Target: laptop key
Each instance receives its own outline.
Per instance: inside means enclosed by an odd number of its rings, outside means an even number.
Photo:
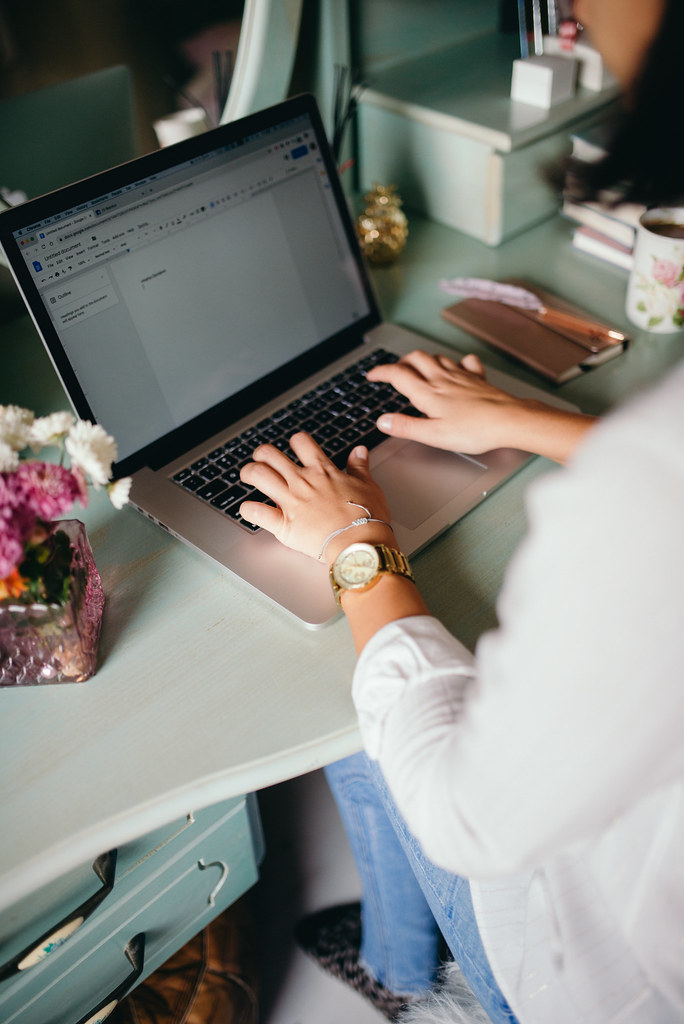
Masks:
[[[250,457],[253,449],[252,445],[240,444],[230,449],[230,454],[240,460],[244,460]]]
[[[342,441],[342,447],[337,449],[336,453],[330,454],[330,458],[338,468],[344,468],[350,453],[353,449],[359,445],[363,445],[370,449],[387,439],[387,435],[382,433],[379,430],[375,429],[368,433],[355,439],[353,443],[349,444]]]
[[[345,450],[349,448],[339,436],[334,437],[325,441],[322,446],[326,454],[330,457],[332,461],[336,461],[333,457],[334,455],[344,449]]]
[[[340,436],[342,440],[352,445],[361,436],[363,436],[356,426],[349,427],[341,431]]]
[[[317,413],[321,411],[326,408],[327,403],[324,398],[317,396],[306,403],[307,409],[312,413]]]
[[[196,491],[198,497],[199,497],[206,501],[210,501],[222,492],[226,490],[226,483],[220,478],[219,478],[207,483]]]
[[[371,419],[365,418],[359,421],[356,425],[357,430],[364,435],[370,434],[375,428],[375,424]]]
[[[190,491],[195,492],[207,482],[201,477],[194,474],[180,481],[182,487]]]
[[[246,499],[250,495],[250,490],[245,486],[235,484],[215,497],[210,503],[224,513],[229,508],[239,502]]]
[[[238,461],[236,457],[230,454],[224,454],[218,459],[217,459],[215,464],[220,470],[224,471],[229,469],[236,465]]]
[[[333,416],[336,416],[347,413],[351,406],[350,407],[350,402],[338,399],[329,406],[327,411]]]
[[[311,417],[308,419],[303,421],[300,425],[299,429],[308,433],[312,434],[321,426],[321,422],[317,418]]]

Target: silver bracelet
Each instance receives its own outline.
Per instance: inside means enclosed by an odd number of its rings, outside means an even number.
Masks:
[[[318,556],[318,560],[323,560],[328,545],[331,540],[342,533],[354,527],[364,525],[373,522],[380,523],[391,528],[389,523],[379,519],[372,517],[370,512],[365,506],[349,500],[345,503],[360,508],[366,513],[365,517],[360,517],[355,519],[348,525],[338,529],[329,534],[324,543]]]

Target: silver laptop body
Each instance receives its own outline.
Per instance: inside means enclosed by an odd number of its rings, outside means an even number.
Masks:
[[[337,615],[326,566],[283,547],[264,531],[253,532],[219,507],[222,493],[208,502],[182,484],[234,437],[259,436],[257,426],[378,348],[398,357],[417,347],[433,352],[450,351],[421,336],[382,321],[313,97],[301,96],[202,135],[135,160],[24,204],[0,215],[0,244],[77,416],[100,423],[118,442],[117,476],[132,474],[131,504],[165,530],[224,567],[307,626],[320,627]],[[398,544],[411,555],[469,511],[530,457],[524,453],[502,449],[474,459],[388,438],[372,449],[371,468],[388,495]],[[505,377],[504,386],[530,395],[535,390]],[[213,495],[219,481],[199,490]]]

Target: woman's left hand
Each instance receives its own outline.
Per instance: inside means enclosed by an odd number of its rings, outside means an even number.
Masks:
[[[355,519],[365,515],[357,505],[365,507],[373,518],[389,523],[390,515],[385,496],[370,474],[367,449],[361,447],[353,450],[349,457],[346,472],[338,469],[324,453],[310,435],[302,432],[294,435],[290,441],[291,449],[302,464],[297,465],[275,447],[265,443],[253,452],[253,461],[242,467],[240,479],[261,491],[276,503],[276,507],[260,502],[246,500],[239,509],[245,519],[267,530],[286,546],[317,559],[326,539],[336,530],[347,526]],[[332,561],[338,552],[351,543],[352,535],[346,532],[329,545],[326,561]],[[354,528],[353,540],[374,540],[372,525]]]

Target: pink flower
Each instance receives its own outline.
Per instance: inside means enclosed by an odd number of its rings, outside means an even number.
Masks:
[[[0,472],[0,519],[9,512],[13,512],[19,505],[21,500],[14,478],[15,476],[14,472]]]
[[[6,579],[23,559],[23,540],[19,531],[13,528],[12,524],[7,523],[4,519],[0,519],[0,579]]]
[[[664,259],[656,259],[653,264],[651,270],[652,277],[658,282],[669,288],[674,287],[677,283],[681,274],[682,268],[672,261]]]
[[[74,474],[64,467],[50,463],[34,462],[23,462],[13,474],[21,501],[37,518],[49,521],[71,509],[76,499],[83,501],[83,490]]]
[[[9,481],[15,475],[10,473],[9,478],[4,474],[0,474],[0,579],[6,578],[23,559],[24,544],[35,525],[36,517],[22,503],[15,487],[11,486]]]

